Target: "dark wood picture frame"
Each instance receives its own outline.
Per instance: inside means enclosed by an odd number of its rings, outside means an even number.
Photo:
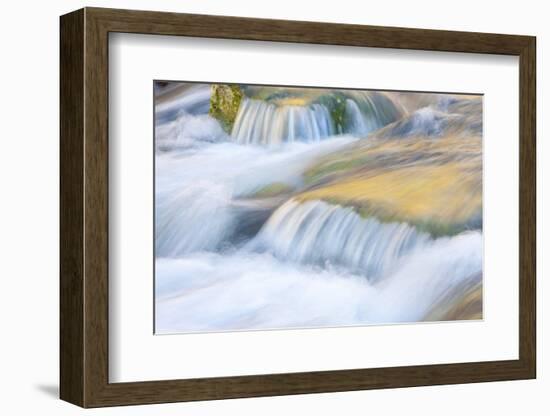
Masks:
[[[60,196],[60,395],[62,399],[83,407],[90,407],[344,391],[385,388],[527,379],[536,378],[536,176],[536,87],[536,38],[527,36],[444,31],[230,17],[91,8],[86,8],[62,16],[60,20],[61,111]],[[519,56],[520,75],[519,108],[520,202],[519,245],[519,359],[515,360],[348,370],[124,383],[110,383],[108,377],[108,96],[108,35],[114,32],[320,44],[510,55]]]

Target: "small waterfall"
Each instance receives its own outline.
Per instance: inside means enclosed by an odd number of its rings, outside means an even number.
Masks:
[[[318,200],[301,203],[295,200],[290,200],[281,206],[270,218],[252,243],[252,248],[261,251],[269,251],[279,258],[301,263],[317,264],[330,263],[343,266],[354,272],[366,275],[369,279],[376,279],[401,257],[416,249],[430,245],[433,241],[428,234],[416,231],[416,229],[404,223],[382,223],[373,218],[365,219],[359,216],[353,209],[330,204]]]
[[[316,104],[305,106],[287,105],[281,106],[261,100],[251,99],[245,99],[241,104],[231,133],[235,141],[241,144],[279,144],[283,142],[290,142],[299,141],[308,142],[317,141],[334,134],[334,130],[328,109],[324,105]]]
[[[302,97],[307,104],[290,104],[275,100],[265,99],[245,98],[241,101],[231,134],[233,141],[240,144],[271,145],[279,145],[285,142],[317,142],[328,137],[340,134],[349,134],[359,137],[364,137],[370,133],[398,119],[403,113],[391,99],[382,93],[367,91],[329,92],[316,96],[306,96]],[[156,137],[157,143],[164,147],[177,147],[186,146],[195,141],[217,142],[228,138],[218,121],[209,116],[211,89],[209,84],[179,86],[165,91],[160,90],[156,92],[155,119]]]
[[[312,161],[354,142],[352,138],[340,137],[317,144],[290,143],[274,152],[267,147],[255,146],[241,146],[232,142],[208,143],[201,147],[189,148],[175,146],[168,151],[156,153],[155,172],[155,221],[156,255],[163,257],[178,257],[192,252],[217,250],[238,234],[261,218],[262,223],[273,207],[241,200],[272,183],[275,176],[280,182],[293,187],[300,185],[302,173]]]
[[[309,104],[298,105],[283,104],[266,100],[246,98],[241,102],[231,135],[235,142],[242,144],[276,145],[286,142],[316,142],[333,135],[340,134],[349,134],[359,137],[364,137],[373,131],[395,121],[403,115],[403,111],[392,100],[382,93],[367,91],[349,91],[347,92],[329,92],[312,99]]]
[[[346,99],[346,113],[348,121],[347,127],[350,133],[356,135],[362,135],[374,130],[376,126],[369,122],[371,120],[366,120],[359,107],[357,103],[350,99]]]
[[[352,98],[347,98],[345,102],[345,132],[358,136],[365,136],[374,131],[396,120],[400,114],[397,110],[392,101],[386,97],[378,93],[350,93]]]
[[[433,137],[451,132],[481,133],[481,100],[449,100],[408,114],[394,94],[374,91],[328,90],[297,88],[272,89],[243,87],[243,97],[230,136],[215,116],[209,115],[211,84],[159,83],[155,91],[155,332],[162,333],[327,327],[448,319],[445,314],[483,284],[483,237],[481,229],[435,239],[410,224],[382,222],[373,217],[363,218],[355,209],[318,200],[302,202],[299,195],[309,183],[306,173],[324,157],[331,158],[367,137],[397,138],[418,135]],[[393,157],[388,166],[432,157],[419,148]],[[270,194],[269,190],[278,187],[284,192]]]

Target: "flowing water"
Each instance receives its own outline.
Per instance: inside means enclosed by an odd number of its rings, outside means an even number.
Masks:
[[[332,205],[322,201],[310,201],[302,203],[290,200],[275,211],[262,228],[250,246],[256,250],[272,252],[276,257],[299,263],[323,265],[329,263],[340,265],[356,273],[363,274],[370,280],[374,280],[389,269],[396,261],[412,251],[418,251],[432,244],[432,240],[428,234],[420,232],[405,223],[382,223],[373,218],[363,219],[351,208]]]
[[[482,268],[482,233],[474,230],[451,237],[435,238],[409,224],[360,217],[354,209],[317,200],[302,202],[292,196],[305,186],[304,173],[313,162],[364,138],[366,134],[391,122],[385,100],[378,109],[374,99],[350,95],[345,102],[347,125],[340,133],[331,119],[331,110],[319,103],[301,106],[276,104],[248,98],[242,102],[232,132],[227,134],[208,113],[209,87],[193,86],[168,97],[156,106],[155,201],[155,299],[156,333],[168,333],[311,327],[423,321],[437,303],[451,296],[460,297],[464,289],[479,282]],[[274,182],[281,192],[265,193]]]
[[[236,142],[242,144],[280,144],[284,142],[293,142],[297,141],[304,142],[318,141],[334,134],[334,129],[330,120],[329,110],[321,104],[315,104],[308,106],[300,106],[292,105],[280,106],[260,100],[252,99],[246,99],[241,104],[232,133]]]

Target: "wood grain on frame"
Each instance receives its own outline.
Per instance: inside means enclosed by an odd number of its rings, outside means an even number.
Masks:
[[[351,25],[109,9],[85,8],[61,17],[61,84],[60,99],[61,161],[60,328],[60,395],[62,399],[83,407],[91,407],[325,392],[523,379],[534,378],[536,374],[535,286],[536,212],[535,146],[536,110],[535,74],[536,50],[534,37],[524,36]],[[519,274],[520,337],[519,360],[280,374],[126,383],[108,383],[108,52],[108,32],[114,32],[339,45],[475,53],[515,55],[520,57],[520,146],[520,267]]]

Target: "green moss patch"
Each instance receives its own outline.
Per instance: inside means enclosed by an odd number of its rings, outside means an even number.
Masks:
[[[320,96],[315,102],[323,105],[329,110],[333,124],[334,130],[337,134],[344,133],[347,121],[346,114],[346,97],[343,93],[339,92],[333,92],[333,93]]]
[[[211,94],[209,114],[213,117],[220,121],[221,125],[227,133],[230,133],[237,115],[239,107],[243,97],[243,93],[240,87],[237,85],[213,84],[211,87]]]

